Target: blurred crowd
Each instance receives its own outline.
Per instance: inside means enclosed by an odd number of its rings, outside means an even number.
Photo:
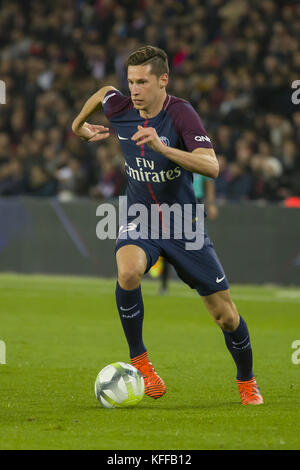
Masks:
[[[36,0],[0,0],[0,79],[6,83],[6,104],[0,104],[0,196],[20,195],[57,196],[65,200],[77,196],[105,199],[123,194],[126,184],[123,158],[117,138],[112,136],[102,144],[83,142],[71,132],[71,123],[88,97],[104,85],[113,85],[128,95],[125,64],[126,56],[141,45],[150,44],[163,48],[169,56],[170,78],[168,93],[189,100],[198,112],[213,143],[220,165],[220,176],[214,181],[218,200],[241,200],[282,201],[291,196],[300,195],[300,106],[292,102],[292,83],[300,78],[300,1],[260,0],[56,0],[47,3]],[[107,125],[107,121],[100,108],[90,122]]]

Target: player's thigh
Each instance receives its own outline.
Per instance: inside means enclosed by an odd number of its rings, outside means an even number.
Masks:
[[[205,233],[204,244],[200,250],[187,250],[186,244],[185,240],[166,240],[164,243],[164,255],[174,267],[179,277],[188,285],[192,288],[196,289],[201,296],[207,296],[216,292],[223,291],[230,288],[222,265],[215,251],[214,246],[209,237]]]
[[[207,309],[213,318],[215,322],[219,324],[223,329],[231,331],[237,329],[239,322],[239,315],[236,307],[231,297],[229,289],[224,290],[216,292],[210,295],[202,296],[203,301]]]

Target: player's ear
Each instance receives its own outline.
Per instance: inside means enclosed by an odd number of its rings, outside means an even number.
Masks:
[[[168,75],[169,74],[165,73],[161,75],[159,79],[159,87],[162,88],[166,87],[168,83]]]

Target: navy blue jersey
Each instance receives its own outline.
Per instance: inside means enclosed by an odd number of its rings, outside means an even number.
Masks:
[[[184,204],[196,204],[196,199],[193,187],[193,173],[186,170],[161,154],[156,152],[147,145],[138,146],[130,138],[138,131],[137,126],[154,127],[162,142],[168,146],[190,152],[199,147],[212,148],[211,142],[205,131],[198,115],[190,103],[184,100],[168,94],[161,110],[155,117],[148,119],[141,117],[138,110],[134,108],[131,98],[124,95],[119,90],[109,90],[105,95],[103,102],[104,113],[117,134],[125,159],[126,172],[128,181],[126,193],[129,205],[136,203],[142,203],[148,207],[152,204],[160,205],[164,203],[171,205],[175,203]]]

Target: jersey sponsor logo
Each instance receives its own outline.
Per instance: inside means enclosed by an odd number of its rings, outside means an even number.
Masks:
[[[123,137],[118,134],[118,138],[121,140],[127,140],[130,138],[127,138]]]
[[[170,146],[170,142],[168,138],[164,136],[161,136],[159,137],[162,143],[167,146]]]
[[[196,141],[201,142],[205,141],[210,142],[211,142],[210,138],[207,136],[196,136],[195,139]]]
[[[178,166],[173,169],[164,170],[158,171],[146,171],[141,168],[135,169],[130,166],[125,161],[126,174],[130,177],[140,182],[165,183],[171,181],[180,177],[181,175],[181,168]]]
[[[117,94],[115,93],[113,93],[109,95],[104,98],[102,103],[105,104],[108,100],[110,98],[115,95]]]

